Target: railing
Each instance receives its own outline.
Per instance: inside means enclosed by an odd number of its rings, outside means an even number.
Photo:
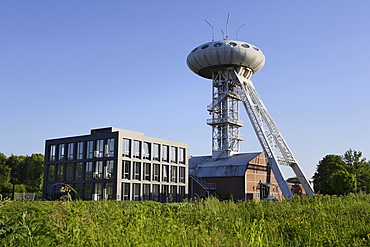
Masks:
[[[197,176],[196,177],[196,173],[194,169],[190,172],[190,177],[195,181],[205,190],[216,190],[216,183],[209,183],[202,178],[201,178]]]
[[[210,125],[221,124],[228,123],[239,126],[240,127],[244,126],[244,125],[243,121],[237,119],[229,118],[231,117],[226,117],[224,118],[208,119],[207,120],[207,124]]]

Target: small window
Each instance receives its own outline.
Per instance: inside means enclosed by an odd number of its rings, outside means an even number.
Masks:
[[[131,162],[129,161],[122,161],[123,165],[122,174],[122,179],[131,179],[130,174],[131,166]]]
[[[199,49],[197,48],[196,48],[192,50],[192,54],[193,53]]]
[[[223,45],[222,43],[216,43],[212,45],[215,47],[219,47]]]
[[[245,43],[240,45],[245,48],[249,48],[251,47],[247,44]]]
[[[69,160],[73,160],[74,158],[74,143],[68,143],[67,158]]]
[[[129,157],[131,156],[131,140],[129,139],[125,139],[124,137],[123,141],[123,145],[122,156]]]
[[[201,49],[205,49],[209,47],[208,43],[207,45],[203,45],[201,48]]]
[[[139,158],[140,160],[141,156],[141,141],[134,140],[133,145],[133,157],[135,158]]]
[[[114,138],[109,138],[111,139],[107,139],[106,149],[105,152],[105,156],[108,157],[114,157]]]
[[[114,165],[114,161],[112,160],[107,160],[106,162],[106,166],[104,168],[104,178],[107,179],[113,179],[113,173]]]
[[[260,50],[256,47],[253,47],[254,50],[258,51]]]
[[[134,162],[133,165],[134,169],[133,167],[134,176],[133,179],[137,180],[141,180],[141,163],[139,162]]]
[[[49,161],[55,161],[56,157],[56,145],[50,145],[50,150]]]
[[[87,180],[92,179],[93,175],[93,166],[92,162],[86,162],[85,165],[85,179]]]
[[[153,164],[153,181],[155,181],[159,182],[160,180],[160,164]]]
[[[83,159],[83,142],[78,142],[77,145],[77,159]]]
[[[236,47],[237,45],[238,44],[234,42],[230,42],[226,44],[231,47]]]
[[[59,155],[58,160],[64,160],[65,150],[65,144],[59,144]]]
[[[89,159],[93,158],[93,141],[88,141],[87,144],[87,153],[86,157]]]

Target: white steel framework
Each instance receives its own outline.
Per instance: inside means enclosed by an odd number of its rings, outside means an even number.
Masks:
[[[234,153],[239,152],[240,144],[238,143],[244,139],[240,134],[239,128],[243,126],[243,122],[239,118],[239,103],[241,99],[233,79],[232,80],[231,74],[224,70],[220,70],[213,73],[213,101],[207,108],[213,118],[207,120],[207,124],[212,126],[212,155],[213,159],[223,158],[228,157]]]
[[[283,195],[287,197],[292,197],[292,192],[284,177],[279,165],[286,165],[291,167],[305,190],[307,195],[312,195],[314,192],[308,180],[305,176],[299,165],[269,113],[267,109],[258,95],[250,78],[254,74],[252,70],[242,66],[236,67],[223,68],[213,72],[214,98],[213,103],[208,107],[213,116],[211,123],[213,127],[213,143],[214,151],[219,150],[225,151],[235,147],[239,147],[239,128],[243,124],[232,124],[240,121],[237,114],[230,114],[237,112],[238,101],[242,101],[255,131],[262,147],[267,157]],[[232,109],[227,109],[228,102],[233,100],[235,101],[231,106]],[[230,132],[224,131],[226,128]]]

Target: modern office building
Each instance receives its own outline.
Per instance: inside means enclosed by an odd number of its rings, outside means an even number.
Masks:
[[[44,180],[43,197],[49,199],[59,199],[64,194],[60,190],[63,184],[71,185],[77,193],[72,193],[73,197],[88,200],[151,200],[164,202],[175,201],[181,201],[188,195],[188,161],[187,156],[188,144],[144,136],[143,133],[109,127],[97,129],[92,129],[90,135],[85,135],[47,140],[45,146]]]

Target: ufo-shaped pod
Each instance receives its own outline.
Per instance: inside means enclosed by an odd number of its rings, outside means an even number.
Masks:
[[[255,73],[261,69],[265,62],[265,57],[261,50],[255,46],[252,45],[245,42],[229,40],[221,40],[219,41],[206,43],[194,49],[187,57],[187,65],[193,72],[203,77],[211,79],[212,77],[212,71],[220,68],[234,66],[242,66],[250,68]]]

